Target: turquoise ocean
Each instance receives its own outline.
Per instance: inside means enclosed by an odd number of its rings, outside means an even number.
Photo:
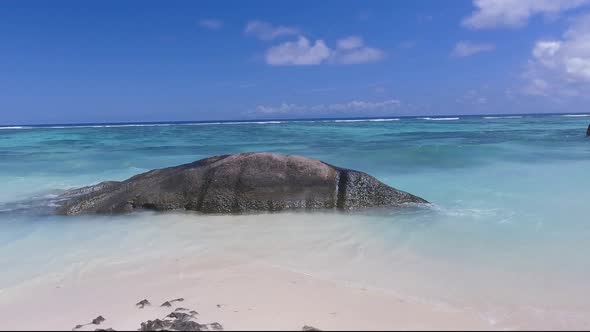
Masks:
[[[274,121],[18,126],[0,126],[0,292],[48,277],[106,265],[111,261],[144,260],[181,254],[206,255],[212,252],[252,261],[261,261],[322,278],[360,285],[438,304],[474,310],[496,327],[526,327],[528,322],[543,322],[552,327],[590,328],[590,138],[585,137],[590,115],[539,115],[429,117],[332,120],[278,120]],[[243,216],[210,216],[181,212],[159,213],[148,212],[119,216],[62,217],[54,215],[55,197],[67,189],[110,180],[121,180],[151,169],[172,166],[215,155],[256,151],[267,151],[316,158],[337,166],[365,171],[392,186],[422,197],[433,203],[430,207],[400,211],[376,210],[341,213],[336,211],[279,213]]]

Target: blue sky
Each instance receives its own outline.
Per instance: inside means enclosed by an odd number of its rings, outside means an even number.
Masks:
[[[3,0],[0,4],[0,123],[8,124],[280,118],[560,112],[587,112],[590,72],[590,0],[344,1],[22,1]]]

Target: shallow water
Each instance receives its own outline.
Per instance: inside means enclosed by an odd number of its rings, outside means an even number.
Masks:
[[[550,326],[589,327],[590,261],[590,230],[588,223],[590,140],[584,136],[589,117],[552,115],[536,116],[513,116],[376,119],[361,121],[277,121],[177,124],[0,127],[0,271],[0,290],[59,275],[95,268],[114,263],[166,257],[223,256],[236,262],[256,260],[325,278],[352,283],[434,303],[473,308],[492,323],[508,326],[528,320],[546,320]],[[420,196],[434,203],[434,207],[399,211],[376,210],[345,214],[335,212],[266,214],[238,216],[207,216],[191,213],[144,213],[115,217],[59,217],[52,214],[51,199],[65,189],[110,180],[120,180],[146,170],[188,162],[213,155],[248,151],[268,151],[309,156],[340,166],[366,171],[388,184]]]

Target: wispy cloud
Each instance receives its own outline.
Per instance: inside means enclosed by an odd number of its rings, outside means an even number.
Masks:
[[[332,54],[332,59],[335,63],[342,64],[359,64],[379,61],[385,57],[385,53],[379,49],[365,46],[363,39],[357,36],[351,36],[344,38],[337,41],[337,48]]]
[[[463,104],[474,105],[474,106],[487,104],[488,100],[486,96],[482,95],[482,93],[478,90],[472,89],[468,91],[464,94],[464,95],[458,98],[457,97],[457,102]]]
[[[365,46],[363,39],[357,36],[351,36],[338,40],[334,49],[330,48],[323,40],[319,39],[313,42],[302,36],[299,36],[297,41],[289,41],[270,48],[267,51],[265,57],[267,64],[275,66],[296,65],[317,65],[326,63],[343,64],[359,64],[379,61],[385,57],[385,53],[378,49]]]
[[[478,53],[485,52],[493,51],[495,48],[495,44],[489,43],[479,43],[467,41],[459,41],[455,46],[451,53],[452,56],[457,57],[465,57],[474,55]]]
[[[361,38],[357,36],[348,36],[350,37],[343,38],[337,41],[337,47],[340,49],[345,50],[349,50],[358,48],[363,47],[364,42],[363,42],[362,38]]]
[[[399,43],[398,47],[402,49],[411,49],[415,47],[416,47],[417,43],[415,40],[407,40],[400,43]]]
[[[474,0],[473,5],[478,8],[469,16],[462,21],[462,25],[469,28],[476,29],[502,27],[507,27],[514,28],[521,27],[527,24],[530,17],[540,14],[545,15],[557,15],[561,13],[590,3],[590,0]]]
[[[300,33],[299,29],[294,27],[280,26],[275,26],[267,22],[255,20],[247,22],[244,32],[248,35],[250,35],[262,40],[272,40],[276,38],[285,36],[296,35]]]
[[[377,113],[390,112],[396,110],[401,104],[400,100],[393,99],[381,101],[360,101],[356,100],[344,103],[309,105],[304,105],[284,103],[279,105],[269,106],[261,105],[257,106],[255,110],[248,114],[265,116],[274,115],[288,115],[292,116],[303,115],[314,115],[319,116],[327,114],[333,114],[370,113],[374,114]]]
[[[202,19],[199,21],[199,25],[204,28],[212,30],[217,30],[222,28],[223,26],[223,21],[216,19],[208,18],[210,19]]]

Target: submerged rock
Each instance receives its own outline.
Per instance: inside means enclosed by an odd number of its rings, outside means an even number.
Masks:
[[[344,210],[375,207],[398,207],[408,203],[427,203],[424,199],[393,188],[365,173],[333,166],[318,160],[297,156],[287,156],[270,153],[244,153],[240,154],[215,156],[179,166],[149,171],[121,182],[104,182],[95,186],[71,190],[62,195],[63,201],[57,212],[64,215],[125,213],[145,209],[161,211],[165,210],[182,209],[198,211],[205,213],[232,213],[252,211],[276,211],[290,209],[318,209],[323,208]]]
[[[590,136],[590,126],[589,124],[586,134],[589,138]]]

